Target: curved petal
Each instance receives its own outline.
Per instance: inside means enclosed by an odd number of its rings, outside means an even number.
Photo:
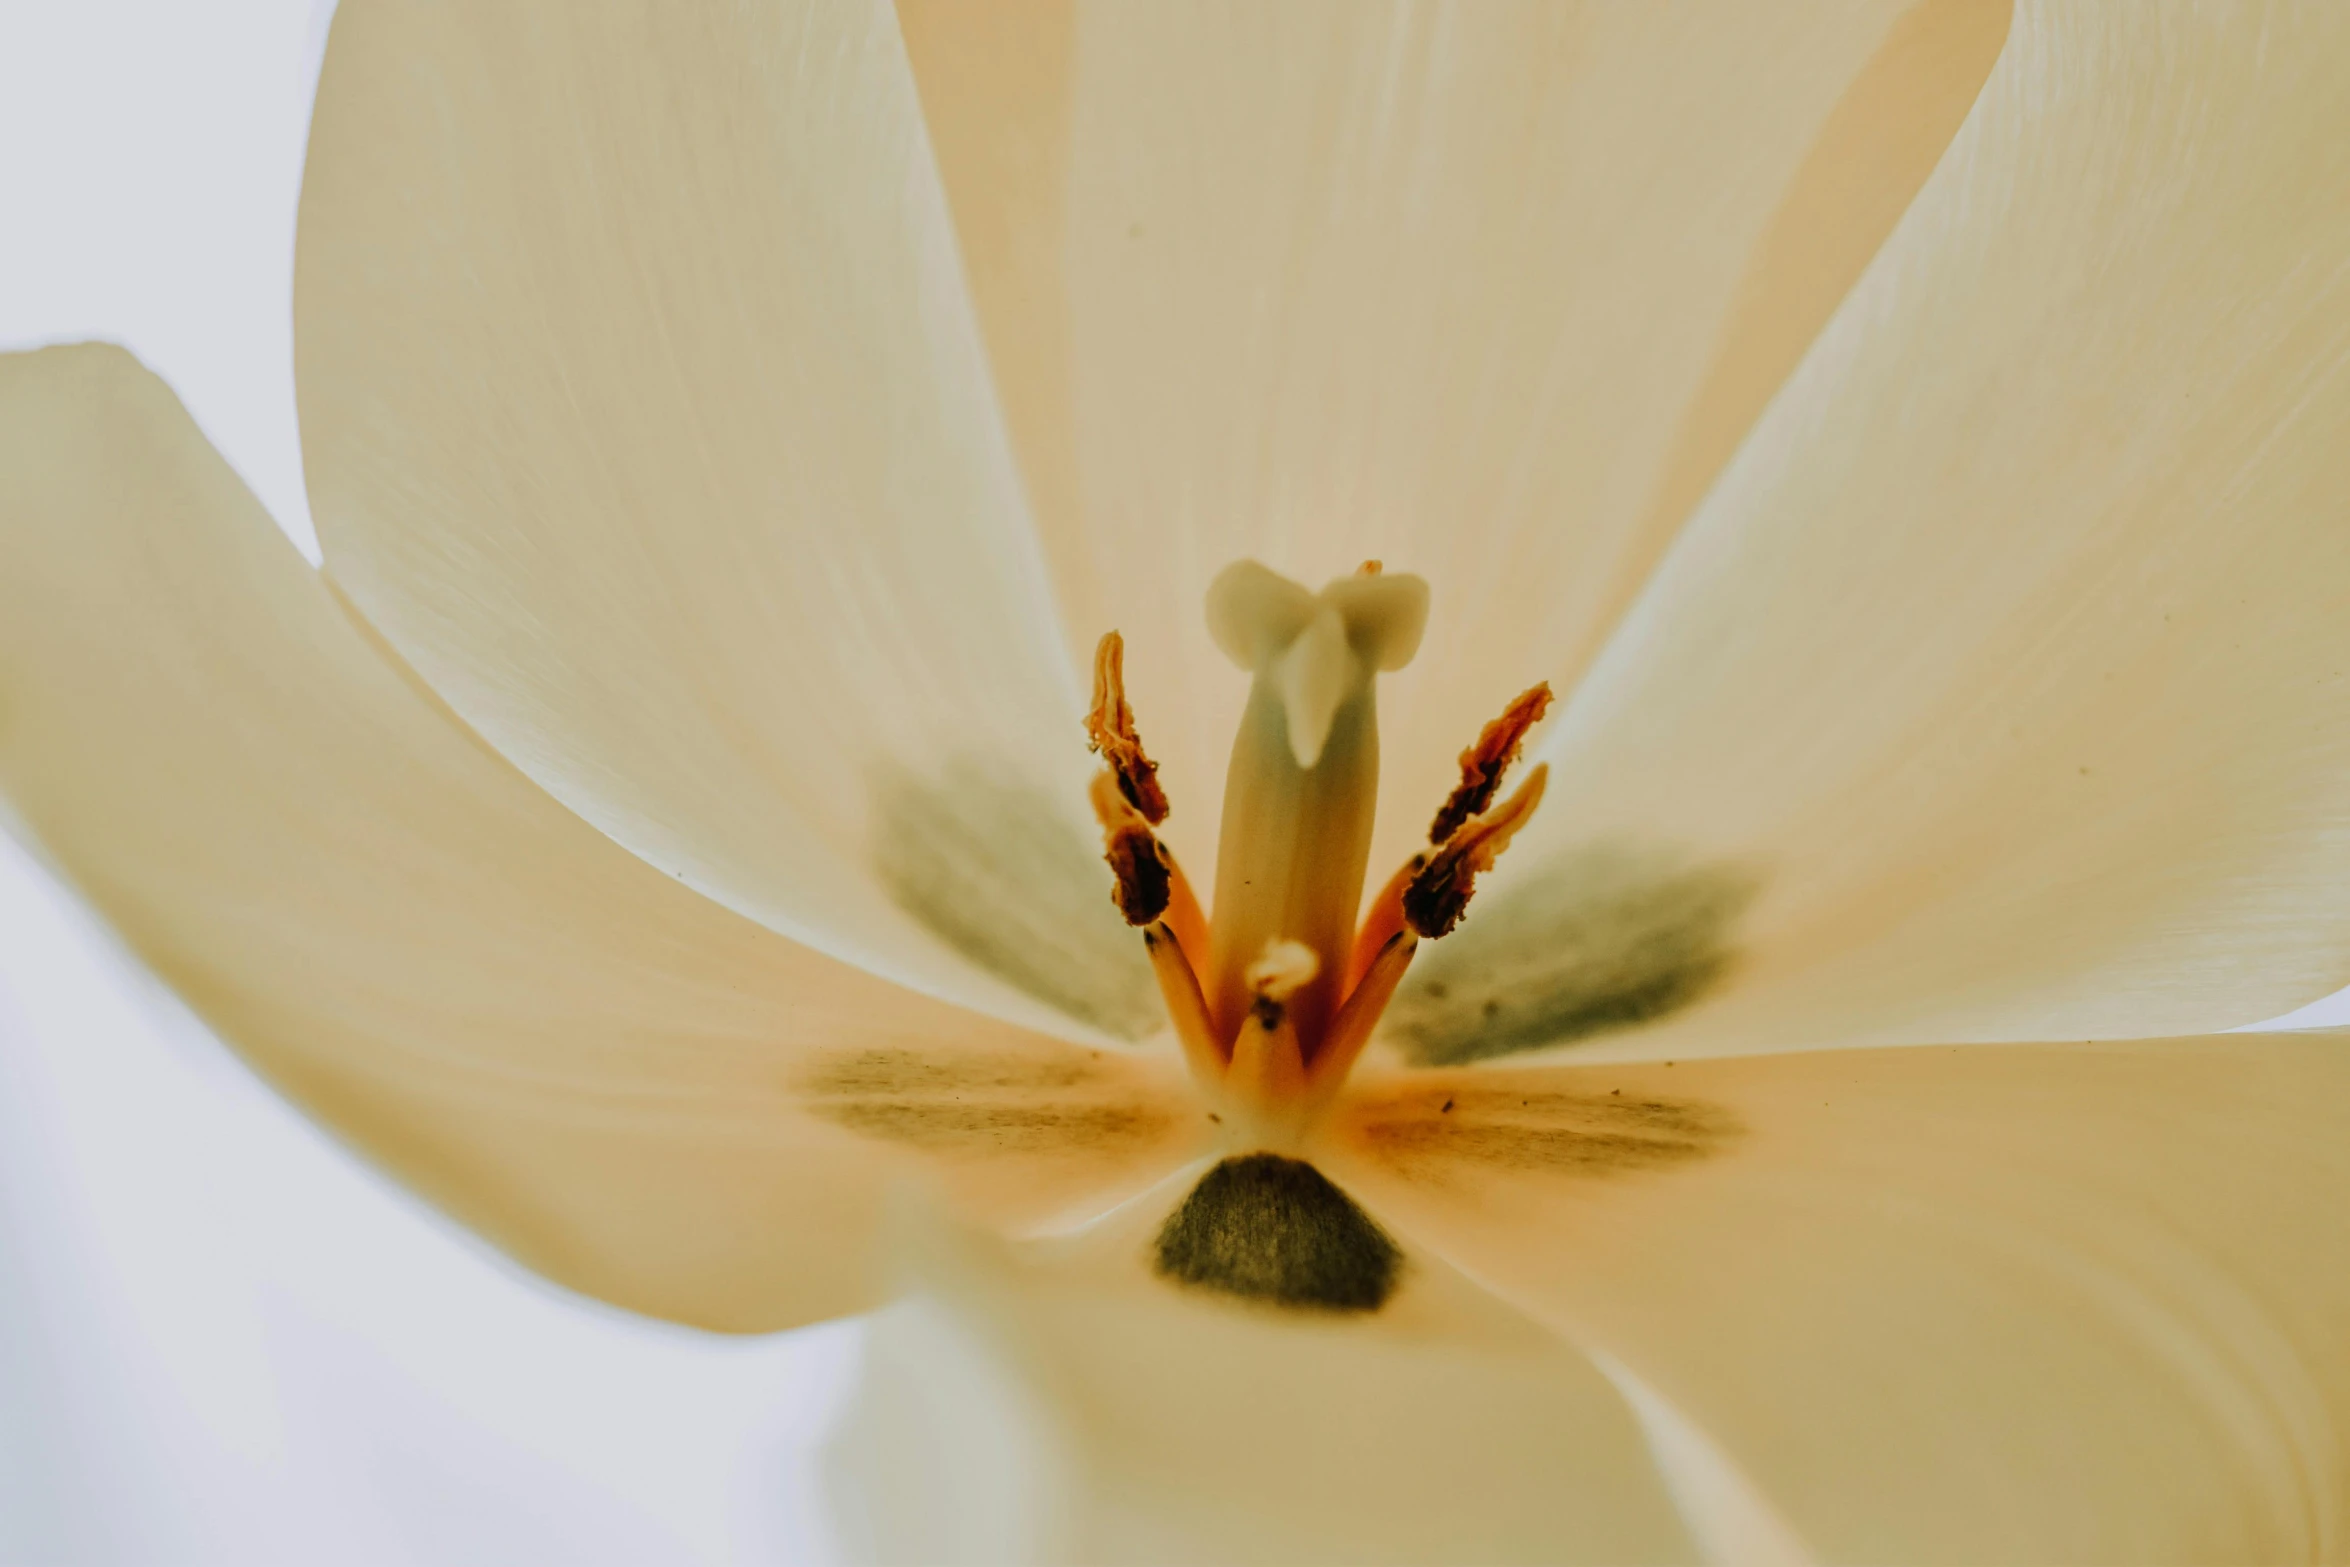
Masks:
[[[2350,13],[2335,7],[2199,12],[2028,6],[1977,110],[1867,278],[1764,418],[1550,738],[1553,780],[1542,816],[1495,880],[1528,873],[1564,840],[1635,840],[1745,867],[1758,886],[1719,1002],[1625,1045],[1656,1056],[1845,1043],[2110,1037],[2223,1028],[2276,1016],[2350,981],[2350,676],[2342,634],[2350,602],[2350,132]]]
[[[1432,1259],[1417,1259],[1389,1308],[1368,1319],[1303,1318],[1190,1297],[1148,1277],[1141,1266],[1149,1232],[1193,1176],[1187,1171],[1070,1244],[1013,1254],[934,1224],[909,1224],[901,1255],[910,1294],[873,1319],[864,1382],[832,1457],[836,1507],[851,1542],[873,1561],[1557,1562],[1686,1562],[1694,1553],[1631,1413],[1600,1371],[1558,1339]]]
[[[537,782],[651,863],[773,928],[917,986],[1049,1027],[1071,1026],[956,957],[918,889],[877,863],[976,772],[1044,796],[1043,818],[1087,834],[1081,693],[1073,679],[995,406],[893,19],[886,4],[726,6],[688,20],[663,4],[521,7],[351,2],[334,20],[307,166],[297,264],[297,375],[308,476],[329,571],[438,693]],[[1108,880],[1095,868],[1083,905],[1107,921]]]
[[[1750,423],[1931,170],[1999,50],[2007,9],[1970,0],[1718,9],[1564,4],[968,5],[906,0],[906,33],[997,376],[1075,638],[1124,631],[1136,704],[1175,791],[1179,847],[1200,853],[1242,699],[1201,629],[1201,595],[1216,569],[1247,555],[1314,583],[1375,557],[1430,578],[1438,599],[1419,664],[1389,687],[1387,852],[1401,859],[1446,793],[1452,756],[1509,696],[1537,679],[1572,680]]]
[[[868,1227],[880,1185],[910,1167],[942,1168],[978,1215],[1019,1227],[1096,1211],[1185,1156],[1193,1115],[1171,1065],[1086,1051],[935,1002],[797,946],[718,907],[614,846],[538,790],[448,716],[294,553],[159,382],[117,349],[77,348],[0,358],[0,784],[27,835],[189,1005],[291,1097],[443,1207],[557,1281],[634,1309],[719,1328],[768,1329],[869,1304]]]
[[[2350,1040],[2339,1036],[2234,1035],[2131,1043],[1904,1048],[1696,1062],[1470,1069],[1365,1084],[1330,1170],[1393,1225],[1592,1350],[1614,1357],[1730,1454],[1815,1552],[1829,1561],[2336,1561],[2350,1545],[2350,1341],[2339,1328],[2350,1308],[2350,1155],[2339,1126],[2350,1091]]]

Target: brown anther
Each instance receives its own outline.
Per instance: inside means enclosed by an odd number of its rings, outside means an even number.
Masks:
[[[1487,811],[1508,769],[1517,759],[1525,734],[1543,717],[1553,697],[1546,681],[1522,693],[1494,720],[1484,726],[1475,744],[1460,754],[1461,781],[1434,818],[1427,839],[1433,845],[1443,846],[1469,819]]]
[[[1171,900],[1169,870],[1159,843],[1147,830],[1135,829],[1112,838],[1105,855],[1117,878],[1112,897],[1128,925],[1139,927],[1150,926],[1164,915]]]
[[[1123,643],[1119,632],[1105,632],[1096,647],[1092,706],[1084,720],[1091,750],[1103,756],[1115,776],[1120,793],[1150,826],[1163,822],[1169,814],[1169,803],[1156,778],[1157,766],[1143,751],[1132,711],[1124,695],[1122,672]]]
[[[1449,933],[1461,920],[1474,890],[1476,877],[1491,867],[1539,803],[1547,783],[1547,765],[1538,765],[1514,794],[1500,806],[1463,826],[1422,867],[1400,899],[1405,922],[1421,937],[1433,939]]]
[[[1105,857],[1115,876],[1112,899],[1129,925],[1150,926],[1166,913],[1173,896],[1174,868],[1171,860],[1142,816],[1126,799],[1116,773],[1105,772],[1096,776],[1091,789],[1092,804],[1104,830]]]
[[[1380,575],[1383,571],[1383,561],[1376,559],[1370,559],[1362,562],[1358,569],[1358,575],[1371,576]]]

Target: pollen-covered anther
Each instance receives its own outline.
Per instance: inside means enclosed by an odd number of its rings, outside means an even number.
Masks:
[[[1548,765],[1537,765],[1522,785],[1501,805],[1464,825],[1430,856],[1414,876],[1400,899],[1404,922],[1421,937],[1432,939],[1448,934],[1460,921],[1474,891],[1476,877],[1490,868],[1538,807],[1547,783]]]
[[[1091,749],[1104,758],[1117,782],[1119,792],[1149,826],[1165,822],[1171,807],[1156,777],[1157,765],[1145,754],[1123,686],[1123,641],[1114,629],[1101,636],[1096,648],[1092,705],[1084,720]]]
[[[1113,900],[1129,926],[1146,927],[1163,918],[1173,900],[1175,873],[1173,862],[1140,813],[1126,799],[1114,772],[1097,774],[1090,789],[1093,808],[1104,830],[1105,858],[1114,874]]]
[[[1488,810],[1507,772],[1518,758],[1525,735],[1545,714],[1552,700],[1552,691],[1545,681],[1518,695],[1498,717],[1484,726],[1475,743],[1459,755],[1461,781],[1433,819],[1428,835],[1430,845],[1444,845],[1464,823]]]
[[[1169,804],[1157,780],[1157,767],[1143,752],[1134,717],[1123,690],[1123,644],[1118,632],[1110,631],[1097,643],[1093,706],[1084,719],[1090,746],[1108,764],[1090,785],[1091,804],[1104,833],[1105,857],[1114,874],[1113,901],[1128,924],[1144,928],[1164,918],[1179,943],[1195,954],[1205,955],[1206,918],[1179,864],[1151,830],[1169,815]]]

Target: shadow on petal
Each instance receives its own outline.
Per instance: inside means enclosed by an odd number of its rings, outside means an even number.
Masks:
[[[1563,849],[1473,907],[1458,933],[1428,948],[1388,1014],[1386,1033],[1410,1061],[1426,1066],[1458,1064],[1502,1056],[1643,1024],[1690,1005],[1718,984],[1735,962],[1733,927],[1760,887],[1759,875],[1737,864],[1699,862],[1670,851],[1619,842],[1599,842]]]
[[[1093,1028],[1122,1039],[1139,1040],[1165,1027],[1141,940],[1123,923],[1110,899],[1114,881],[1095,845],[1051,792],[992,763],[964,756],[949,761],[930,779],[892,768],[876,783],[874,861],[891,899],[962,957],[1022,992]]]

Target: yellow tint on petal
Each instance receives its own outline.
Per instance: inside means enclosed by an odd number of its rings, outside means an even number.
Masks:
[[[1313,582],[1372,558],[1428,577],[1436,592],[1426,649],[1390,693],[1380,860],[1401,859],[1448,786],[1460,729],[1536,679],[1576,676],[1734,444],[1929,172],[1997,52],[2005,6],[1950,2],[1713,8],[1560,4],[972,5],[907,0],[899,7],[1007,416],[1075,639],[1114,624],[1127,636],[1130,682],[1180,806],[1170,837],[1187,858],[1203,857],[1222,756],[1244,696],[1210,655],[1198,601],[1216,570],[1244,556]]]
[[[731,1331],[778,1328],[871,1304],[870,1225],[885,1181],[940,1173],[976,1218],[1022,1228],[1087,1217],[1186,1157],[1197,1115],[1171,1064],[1075,1048],[918,995],[787,941],[688,890],[577,820],[457,723],[299,558],[159,381],[116,348],[80,347],[0,359],[0,811],[159,977],[263,1075],[369,1158],[552,1280],[634,1310]]]
[[[1395,1300],[1371,1317],[1338,1317],[1241,1306],[1175,1289],[1144,1271],[1150,1232],[1198,1173],[1188,1170],[1073,1239],[1012,1251],[933,1222],[905,1225],[899,1257],[909,1295],[873,1319],[864,1388],[831,1456],[835,1508],[851,1551],[873,1561],[1391,1563],[1667,1562],[1695,1557],[1636,1420],[1609,1381],[1580,1353],[1433,1258],[1412,1259]],[[970,1508],[941,1505],[982,1473],[989,1484]]]
[[[2350,10],[2194,12],[2059,5],[2025,7],[1975,113],[1862,284],[1758,426],[1549,740],[1557,784],[1495,890],[1567,841],[1648,843],[1750,868],[1759,879],[1716,1001],[1621,1045],[1655,1057],[1846,1043],[2147,1035],[2224,1028],[2275,1016],[2350,982],[2350,382]]]
[[[328,570],[426,680],[524,772],[632,851],[769,927],[924,989],[1048,1028],[1076,1026],[958,956],[876,865],[899,834],[886,802],[963,775],[1005,776],[1044,795],[1065,836],[1087,837],[1082,701],[1006,443],[893,15],[885,4],[731,6],[683,17],[667,4],[515,7],[351,2],[335,16],[307,165],[296,263],[297,374],[306,464]]]
[[[2350,1036],[2234,1035],[2112,1044],[1927,1046],[1689,1062],[1469,1069],[1359,1082],[1322,1165],[1406,1240],[1426,1246],[1583,1346],[1619,1362],[1727,1455],[1817,1556],[1832,1561],[2332,1561],[2350,1549],[2350,1496],[2342,1487],[2350,1425],[2349,1149],[2340,1127],[2350,1096]]]
[[[1756,419],[1873,257],[1942,156],[1973,104],[2007,37],[2012,8],[2007,0],[1927,0],[1900,14],[1823,124],[1751,253],[1711,362],[1677,427],[1639,533],[1659,550],[1692,511]]]

